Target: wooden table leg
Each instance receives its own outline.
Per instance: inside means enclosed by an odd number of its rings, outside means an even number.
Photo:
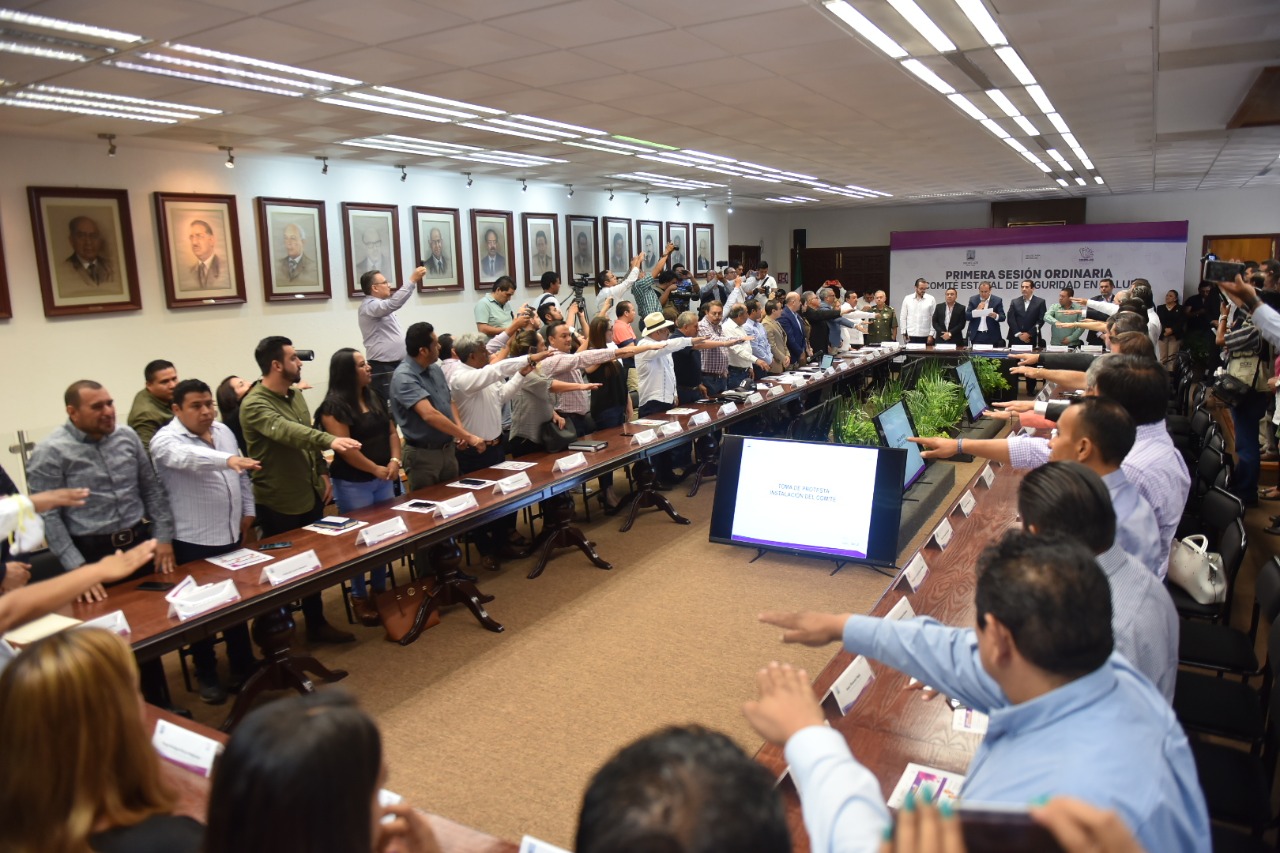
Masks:
[[[657,479],[655,471],[647,459],[642,459],[633,464],[633,474],[635,481],[635,490],[629,497],[630,505],[627,519],[618,530],[625,533],[633,526],[639,510],[648,507],[659,507],[676,523],[686,525],[691,524],[691,520],[680,515],[668,498],[657,490]]]
[[[260,649],[263,659],[262,665],[243,685],[230,712],[221,727],[221,731],[230,731],[249,711],[262,691],[294,689],[300,693],[314,693],[314,683],[305,673],[313,673],[321,682],[330,683],[344,679],[348,673],[343,670],[330,670],[312,656],[291,655],[291,643],[297,627],[288,606],[283,606],[256,618],[252,628],[252,637]]]
[[[694,480],[687,494],[691,498],[696,495],[704,478],[716,476],[720,443],[714,432],[701,437],[696,440],[695,447],[699,462],[694,475]]]
[[[436,571],[436,583],[427,599],[422,603],[414,627],[426,625],[432,611],[448,605],[463,604],[468,608],[483,627],[494,632],[503,632],[505,627],[490,616],[482,605],[494,600],[494,596],[480,593],[475,584],[460,575],[461,551],[454,538],[450,538],[429,547],[430,564]],[[422,628],[418,629],[400,642],[403,646],[416,639]]]
[[[591,541],[587,539],[580,529],[572,525],[574,510],[573,498],[568,492],[553,496],[543,502],[543,528],[534,543],[533,550],[539,553],[538,561],[528,575],[528,579],[534,579],[542,573],[553,551],[557,548],[576,546],[599,568],[608,570],[613,568],[612,564],[600,557]]]

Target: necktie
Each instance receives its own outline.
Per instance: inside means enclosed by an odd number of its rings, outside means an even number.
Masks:
[[[96,260],[88,265],[88,274],[92,281],[96,284],[100,283],[99,273]]]
[[[291,280],[296,278],[299,261],[290,258],[289,263],[289,277]]]
[[[208,272],[206,263],[202,261],[199,266],[198,277],[199,285],[202,289],[207,286],[207,282]]]

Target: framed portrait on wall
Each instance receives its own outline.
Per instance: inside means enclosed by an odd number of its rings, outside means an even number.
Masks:
[[[599,242],[597,217],[565,215],[569,249],[569,274],[566,284],[584,274],[593,280],[600,268],[597,254]]]
[[[2,240],[0,240],[0,320],[12,319],[12,307],[8,288],[7,273]]]
[[[642,263],[642,269],[645,273],[652,271],[665,247],[662,230],[662,223],[657,221],[637,220],[637,253],[643,254]]]
[[[666,222],[667,243],[674,244],[675,248],[669,259],[669,268],[673,269],[679,265],[689,266],[689,259],[687,255],[689,244],[689,225],[685,223]]]
[[[393,287],[403,283],[397,205],[387,205],[343,202],[341,206],[348,291],[350,297],[364,297],[360,282],[365,273],[372,270],[380,271],[388,281],[393,282]]]
[[[506,275],[515,278],[512,260],[514,256],[513,215],[511,211],[484,210],[471,209],[473,257],[476,289],[485,289],[500,277]]]
[[[140,310],[141,302],[127,190],[40,187],[27,187],[38,270],[46,317],[133,310]]]
[[[552,271],[560,272],[561,267],[559,253],[560,248],[557,217],[552,213],[521,213],[522,229],[525,242],[524,265],[526,286],[539,286],[541,277],[545,272]]]
[[[460,210],[455,208],[441,208],[414,206],[412,210],[414,221],[414,247],[415,257],[427,271],[419,287],[420,292],[435,291],[445,292],[463,290],[464,286],[461,262],[462,256],[462,242],[460,230]]]
[[[607,268],[619,276],[624,276],[629,270],[633,255],[631,239],[631,218],[603,217],[604,227],[602,250]]]
[[[235,196],[155,192],[153,198],[161,252],[161,265],[168,308],[200,307],[218,304],[236,304],[246,302],[246,289],[240,245]]]
[[[693,261],[690,267],[695,274],[704,273],[715,269],[715,262],[714,227],[710,224],[694,223],[693,228]]]
[[[331,298],[326,217],[323,201],[257,197],[256,204],[259,243],[265,297],[266,301],[325,300]]]

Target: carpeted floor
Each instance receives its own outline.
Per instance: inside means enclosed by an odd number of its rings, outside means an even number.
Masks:
[[[507,629],[500,635],[483,630],[463,607],[449,610],[441,623],[408,648],[385,643],[381,629],[353,628],[360,640],[351,646],[317,648],[321,661],[351,673],[337,688],[351,691],[380,724],[392,788],[418,806],[510,840],[527,833],[561,845],[571,845],[581,794],[592,773],[617,749],[641,735],[668,724],[699,723],[725,732],[751,753],[761,744],[740,713],[741,703],[752,695],[755,669],[775,658],[806,666],[816,675],[835,650],[781,647],[776,630],[758,625],[755,614],[769,608],[867,612],[884,590],[888,578],[865,567],[850,566],[831,577],[832,562],[768,555],[751,564],[754,550],[707,542],[714,483],[708,483],[693,500],[676,491],[671,498],[693,524],[680,527],[655,510],[645,510],[630,533],[617,533],[620,520],[597,513],[583,527],[615,569],[600,571],[576,551],[561,551],[538,580],[526,580],[531,561],[509,561],[498,574],[482,573],[481,588],[497,597],[487,608]],[[210,708],[182,690],[175,663],[170,662],[175,701],[192,709],[199,720],[216,726],[229,707]],[[336,588],[325,593],[330,620],[346,624]],[[960,465],[956,481],[967,482],[972,466]],[[915,534],[909,553],[933,527]]]

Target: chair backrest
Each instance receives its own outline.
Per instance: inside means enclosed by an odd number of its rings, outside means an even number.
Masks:
[[[1221,471],[1226,467],[1225,462],[1221,453],[1207,448],[1201,450],[1197,460],[1195,492],[1200,496],[1212,489]]]
[[[1205,437],[1213,423],[1212,417],[1206,408],[1202,406],[1199,406],[1193,410],[1190,419],[1190,427],[1192,434],[1196,437],[1197,445],[1202,445]]]
[[[1255,598],[1258,604],[1261,618],[1268,623],[1273,623],[1280,615],[1280,557],[1274,556],[1261,565],[1255,584]]]
[[[1203,446],[1225,455],[1226,451],[1226,446],[1225,439],[1219,426],[1215,423],[1211,427],[1205,437]]]
[[[1220,554],[1223,564],[1223,572],[1228,584],[1229,595],[1233,591],[1236,577],[1242,565],[1248,546],[1248,539],[1242,520],[1237,518],[1223,531],[1219,545],[1215,550]]]
[[[1224,463],[1215,478],[1213,486],[1229,491],[1231,482],[1232,472],[1232,467],[1226,463],[1224,458]]]
[[[1197,531],[1207,535],[1211,549],[1216,551],[1232,522],[1240,522],[1244,514],[1244,508],[1240,499],[1226,490],[1215,487],[1209,490],[1201,499],[1198,515],[1201,529]]]

